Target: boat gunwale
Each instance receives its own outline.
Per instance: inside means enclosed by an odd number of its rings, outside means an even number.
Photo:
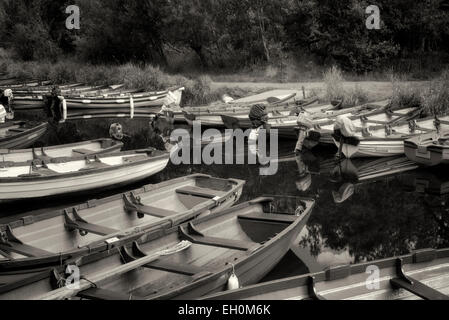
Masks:
[[[115,150],[120,147],[121,148],[124,146],[123,142],[110,138],[97,138],[99,139],[88,140],[67,144],[48,146],[40,148],[15,149],[0,149],[0,157],[3,155],[9,155],[18,153],[22,153],[31,152],[34,150],[55,150],[63,148],[67,148],[74,147],[87,144],[100,142],[98,143],[102,144],[105,142],[112,142],[111,146],[107,148],[103,148],[97,152],[91,155],[93,155],[104,152],[108,153],[108,150]],[[0,161],[0,167],[2,163],[6,161]],[[2,151],[8,151],[7,153]],[[59,158],[57,157],[51,157],[54,158]]]
[[[138,150],[124,151],[112,153],[97,154],[76,156],[75,157],[59,158],[60,159],[68,159],[68,162],[72,162],[86,160],[95,160],[95,158],[99,156],[106,158],[117,156],[122,156],[146,154],[147,158],[133,162],[116,165],[112,165],[105,167],[82,171],[74,171],[67,173],[59,173],[55,171],[55,174],[51,175],[47,175],[22,177],[0,177],[0,185],[4,183],[26,182],[39,181],[49,181],[84,176],[118,170],[125,168],[130,168],[144,164],[158,161],[163,159],[170,160],[170,153],[165,151],[161,151],[154,148],[147,148]],[[33,161],[28,161],[26,162],[15,162],[5,168],[15,167],[31,166]],[[157,153],[153,157],[151,153]]]
[[[343,280],[358,274],[366,273],[366,268],[375,264],[379,269],[396,268],[398,259],[402,259],[404,265],[411,265],[421,263],[431,262],[442,259],[449,258],[449,249],[425,249],[423,250],[418,250],[409,254],[405,255],[352,265],[342,265],[329,267],[319,272],[305,274],[267,282],[250,286],[243,288],[222,293],[214,294],[201,298],[203,300],[228,299],[247,299],[258,295],[262,292],[268,293],[276,291],[287,290],[301,287],[309,285],[310,278],[313,277],[316,284],[322,282]],[[435,252],[435,258],[431,260],[421,261],[416,262],[418,253],[429,251]],[[345,275],[340,275],[333,277],[328,274],[339,269],[346,269]]]
[[[24,137],[28,135],[32,134],[41,130],[46,130],[48,127],[48,123],[44,122],[39,122],[41,123],[37,124],[31,128],[25,130],[25,131],[15,134],[3,137],[0,137],[0,143],[8,142],[9,141]],[[16,125],[18,124],[11,124],[11,127]],[[1,128],[8,128],[8,126],[4,126],[6,127],[0,127]],[[26,124],[26,122],[19,122],[22,123]]]

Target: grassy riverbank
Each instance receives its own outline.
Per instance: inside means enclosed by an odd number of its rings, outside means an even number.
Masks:
[[[394,106],[423,106],[427,115],[442,114],[449,111],[449,70],[443,71],[439,77],[429,81],[406,81],[407,77],[390,74],[388,81],[356,81],[348,82],[341,70],[336,67],[329,68],[323,72],[321,81],[297,83],[263,82],[215,82],[210,75],[197,75],[193,76],[169,73],[160,68],[149,65],[138,65],[129,63],[121,65],[94,65],[65,60],[54,63],[46,62],[26,62],[14,61],[6,55],[0,57],[0,73],[4,73],[11,77],[23,79],[45,79],[61,84],[73,82],[80,82],[94,85],[124,83],[127,88],[141,88],[145,90],[159,90],[177,86],[185,86],[183,105],[204,105],[218,100],[225,93],[237,98],[262,92],[269,89],[279,88],[290,89],[300,89],[304,86],[310,95],[317,95],[322,102],[344,99],[344,107],[348,107],[372,101],[377,101],[391,98]]]

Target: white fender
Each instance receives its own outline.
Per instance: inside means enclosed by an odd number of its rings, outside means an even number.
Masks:
[[[133,119],[134,117],[134,111],[135,113],[134,104],[134,100],[132,95],[130,95],[130,119]]]
[[[65,98],[64,97],[60,97],[62,98],[63,113],[62,117],[63,116],[61,121],[59,122],[64,123],[67,118],[67,102]]]

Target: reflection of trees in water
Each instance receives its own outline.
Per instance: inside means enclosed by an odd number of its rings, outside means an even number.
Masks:
[[[312,254],[316,256],[320,253],[320,249],[323,245],[333,250],[348,250],[357,262],[365,260],[373,260],[408,253],[413,250],[425,248],[436,248],[447,247],[449,243],[448,215],[442,213],[438,215],[443,221],[436,219],[435,212],[442,210],[441,206],[435,207],[424,201],[427,196],[414,193],[404,193],[398,180],[392,179],[358,186],[356,193],[347,201],[338,205],[334,203],[329,191],[323,194],[317,202],[314,212],[309,221],[308,230],[308,235],[300,244],[310,246]]]

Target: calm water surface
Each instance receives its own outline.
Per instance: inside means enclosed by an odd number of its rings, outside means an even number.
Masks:
[[[144,181],[118,190],[91,192],[88,196],[64,197],[43,201],[30,201],[0,205],[2,214],[1,223],[7,223],[15,215],[30,211],[45,212],[52,208],[69,206],[83,201],[133,189],[149,183],[155,183],[194,173],[203,173],[223,178],[236,178],[246,180],[241,202],[265,195],[307,196],[316,199],[316,205],[308,223],[288,254],[265,280],[305,273],[320,271],[329,266],[368,261],[404,254],[416,249],[449,247],[449,203],[447,194],[449,190],[449,175],[447,166],[429,170],[419,169],[371,178],[379,167],[373,159],[357,160],[338,165],[334,159],[335,150],[323,149],[295,157],[290,154],[295,142],[281,142],[280,147],[281,153],[278,172],[273,176],[259,176],[259,166],[251,165],[193,165],[169,166],[162,172]],[[109,125],[113,122],[120,122],[128,136],[124,141],[126,150],[153,146],[162,147],[148,127],[148,122],[139,120],[94,120],[70,122],[49,129],[47,133],[35,146],[41,146],[68,143],[108,136]]]

